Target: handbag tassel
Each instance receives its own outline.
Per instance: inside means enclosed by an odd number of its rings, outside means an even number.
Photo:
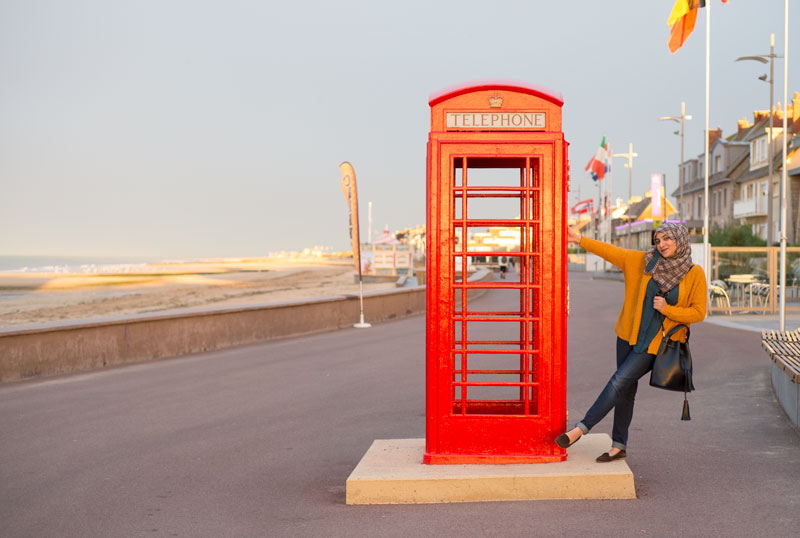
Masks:
[[[682,413],[681,420],[683,421],[687,421],[691,420],[689,405],[688,401],[685,396]]]

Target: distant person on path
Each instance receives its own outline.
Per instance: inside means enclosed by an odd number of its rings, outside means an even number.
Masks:
[[[688,230],[680,223],[664,223],[656,231],[653,245],[645,252],[620,248],[603,242],[587,238],[568,228],[566,239],[620,268],[624,275],[625,292],[623,305],[615,329],[617,336],[616,353],[617,369],[583,419],[572,429],[560,435],[554,442],[563,449],[572,445],[604,418],[613,407],[612,449],[597,458],[597,462],[609,462],[626,457],[626,449],[638,380],[651,370],[664,334],[677,325],[696,323],[705,319],[707,299],[706,277],[701,267],[692,263]],[[681,329],[671,338],[681,341],[685,340],[685,330]]]
[[[501,279],[505,279],[506,277],[508,260],[506,256],[501,256],[499,260],[499,268],[501,275]]]

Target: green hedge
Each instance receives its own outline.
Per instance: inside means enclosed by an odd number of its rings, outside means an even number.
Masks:
[[[766,246],[766,241],[753,234],[750,225],[732,225],[720,228],[718,225],[714,225],[711,230],[709,236],[709,241],[712,246],[745,246],[749,247]]]

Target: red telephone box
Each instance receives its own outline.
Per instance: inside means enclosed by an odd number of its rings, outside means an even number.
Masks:
[[[566,426],[566,339],[567,305],[566,214],[568,185],[567,146],[561,129],[562,95],[538,86],[504,81],[489,81],[452,87],[430,96],[431,126],[427,151],[427,228],[426,449],[423,462],[431,464],[552,462],[565,460],[567,453],[553,442]],[[507,277],[473,283],[461,277],[461,268],[504,256],[516,267]],[[477,302],[470,299],[470,290],[489,288],[491,293]]]

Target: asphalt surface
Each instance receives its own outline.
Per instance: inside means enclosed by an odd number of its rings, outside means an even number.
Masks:
[[[771,390],[768,362],[757,333],[706,323],[695,325],[691,333],[697,391],[690,396],[693,421],[680,422],[682,395],[656,390],[641,383],[630,437],[628,463],[634,474],[638,499],[623,501],[549,501],[387,506],[345,506],[345,480],[375,438],[424,438],[424,316],[380,324],[368,330],[348,330],[91,373],[0,386],[0,538],[82,537],[219,537],[608,536],[797,537],[800,506],[800,434],[785,417]],[[572,292],[569,331],[568,407],[571,423],[580,418],[611,375],[614,363],[614,325],[622,297],[622,283],[570,274]],[[593,431],[611,432],[610,416]],[[481,301],[497,300],[489,293]]]

